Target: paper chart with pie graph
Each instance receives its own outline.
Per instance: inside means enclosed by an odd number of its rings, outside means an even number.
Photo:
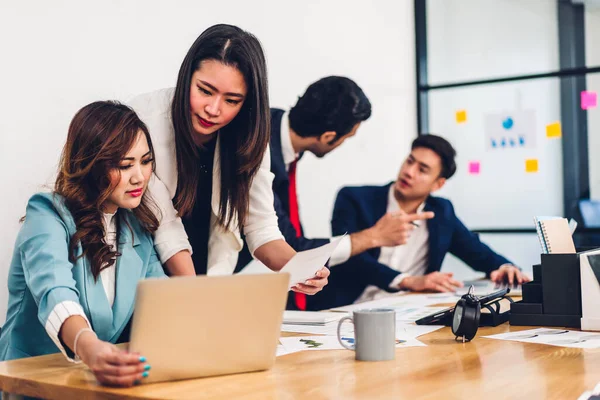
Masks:
[[[529,330],[514,332],[488,336],[483,336],[485,338],[541,344],[564,347],[588,349],[600,348],[600,332],[588,332],[574,331],[559,329],[538,328]]]
[[[487,114],[484,118],[484,126],[486,145],[486,150],[491,151],[499,151],[515,149],[534,149],[536,146],[536,115],[534,110],[519,110],[508,112]]]

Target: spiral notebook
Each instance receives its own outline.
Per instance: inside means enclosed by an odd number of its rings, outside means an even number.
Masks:
[[[534,216],[534,222],[541,248],[542,248],[542,253],[546,254],[548,253],[548,249],[545,242],[544,236],[542,230],[541,222],[547,220],[559,219],[562,217],[554,216]]]
[[[539,223],[545,247],[548,253],[574,254],[576,251],[567,219],[563,218],[557,219],[540,220]]]

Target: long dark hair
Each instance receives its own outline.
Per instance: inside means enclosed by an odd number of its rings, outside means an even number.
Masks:
[[[74,262],[81,257],[89,257],[93,277],[97,279],[101,270],[114,264],[118,255],[105,241],[105,229],[103,223],[102,205],[109,197],[113,189],[110,183],[110,172],[114,169],[118,170],[119,164],[136,142],[140,130],[145,135],[151,154],[154,154],[148,129],[132,109],[115,101],[99,101],[87,105],[77,112],[70,124],[66,143],[63,149],[54,191],[62,197],[76,224],[76,231],[71,238],[69,252],[69,261]],[[143,228],[153,233],[158,227],[157,209],[145,191],[140,204],[133,212]],[[77,256],[77,247],[81,242],[83,253]],[[117,227],[124,220],[119,210]]]
[[[219,223],[228,229],[233,219],[237,215],[238,229],[242,227],[249,209],[249,192],[252,181],[259,169],[270,138],[270,116],[265,56],[257,37],[235,26],[221,24],[210,27],[199,36],[189,50],[181,66],[172,105],[172,119],[175,135],[178,175],[177,195],[175,199],[175,206],[183,217],[190,214],[196,201],[196,189],[199,180],[198,149],[192,140],[194,133],[190,111],[190,88],[192,76],[203,60],[215,60],[238,69],[244,77],[248,90],[247,96],[241,109],[234,119],[220,130],[219,150],[221,182],[219,213]]]

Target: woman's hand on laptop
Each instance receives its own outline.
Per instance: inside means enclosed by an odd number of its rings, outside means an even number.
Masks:
[[[142,379],[148,377],[150,366],[145,359],[138,354],[130,353],[120,349],[113,344],[98,339],[91,336],[82,338],[78,347],[78,354],[81,359],[91,370],[100,384],[111,386],[124,387],[129,387],[141,382]]]
[[[331,273],[327,267],[323,267],[316,273],[314,277],[308,280],[304,283],[299,283],[290,288],[294,291],[310,295],[314,295],[323,289],[323,287],[327,285],[328,281],[328,277]]]

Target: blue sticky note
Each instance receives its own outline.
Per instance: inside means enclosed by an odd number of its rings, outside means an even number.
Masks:
[[[511,117],[507,117],[507,118],[503,120],[502,124],[504,129],[506,129],[508,130],[512,128],[514,124],[514,122],[512,118]]]

